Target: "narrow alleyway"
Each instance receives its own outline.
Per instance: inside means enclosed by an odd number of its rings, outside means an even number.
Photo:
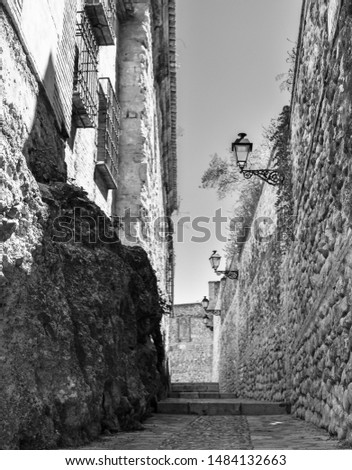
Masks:
[[[143,426],[143,430],[132,432],[121,432],[114,435],[104,435],[98,440],[80,449],[86,450],[231,450],[272,449],[329,450],[341,448],[337,439],[331,438],[327,432],[304,421],[295,418],[288,414],[278,414],[278,407],[269,407],[268,403],[228,398],[229,393],[223,398],[206,398],[207,394],[213,397],[219,392],[209,391],[192,391],[192,386],[183,392],[172,392],[170,398],[160,403],[158,413],[147,419]],[[196,414],[195,408],[187,414],[177,414],[177,400],[184,405],[186,401],[193,405],[198,404],[198,409],[210,414]],[[241,406],[243,410],[247,410],[247,414],[240,414],[238,403],[249,405],[255,403],[255,408]],[[232,400],[234,406],[233,410],[227,409],[227,415],[223,414],[224,402],[229,404]],[[210,409],[205,407],[205,403],[211,403]],[[167,409],[171,413],[163,413],[159,411]],[[174,397],[179,394],[183,394],[182,398]],[[217,402],[219,414],[217,414],[216,403]],[[271,412],[275,414],[266,414]]]

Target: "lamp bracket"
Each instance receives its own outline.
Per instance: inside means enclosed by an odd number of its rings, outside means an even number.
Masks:
[[[243,170],[241,171],[246,179],[250,179],[253,175],[255,175],[262,179],[264,181],[271,185],[276,186],[282,184],[285,178],[283,174],[283,173],[278,170],[272,169],[259,169],[257,170]]]
[[[233,280],[237,280],[239,276],[239,271],[237,270],[233,270],[221,271],[215,270],[216,274],[220,275],[222,274],[226,276],[228,278]]]

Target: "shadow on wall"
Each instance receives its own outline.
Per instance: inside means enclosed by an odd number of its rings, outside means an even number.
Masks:
[[[66,138],[64,127],[58,129],[53,108],[48,99],[44,86],[40,84],[33,126],[23,147],[23,154],[32,173],[37,181],[41,183],[48,183],[52,181],[59,181],[63,182],[67,180],[67,170],[65,162],[65,143],[64,139]],[[54,67],[52,55],[50,55],[43,83],[54,91],[56,108],[58,112],[63,116],[63,107],[57,92],[58,87],[56,77],[56,72]]]

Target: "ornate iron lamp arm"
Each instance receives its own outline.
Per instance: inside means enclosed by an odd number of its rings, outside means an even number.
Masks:
[[[231,270],[221,271],[215,270],[216,274],[220,275],[222,274],[226,276],[228,278],[233,280],[237,280],[239,276],[239,271],[237,270]]]
[[[283,173],[278,170],[272,169],[260,169],[256,170],[242,170],[241,172],[244,176],[246,179],[250,179],[253,175],[255,175],[259,177],[264,181],[272,185],[276,186],[282,184],[285,178],[283,174]]]

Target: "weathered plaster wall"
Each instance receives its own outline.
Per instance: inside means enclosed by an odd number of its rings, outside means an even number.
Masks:
[[[202,305],[198,303],[192,304],[182,304],[174,306],[174,316],[168,319],[167,323],[168,327],[168,346],[167,351],[172,382],[212,382],[212,376],[213,338],[213,333],[210,329],[206,328],[203,321],[204,311]]]
[[[68,135],[71,125],[72,99],[72,81],[74,62],[75,24],[76,0],[66,0],[58,2],[54,0],[21,1],[17,0],[4,0],[7,11],[12,13],[12,18],[16,25],[17,31],[25,48],[28,60],[39,81],[41,81],[58,123],[58,128]]]
[[[107,215],[111,215],[112,194],[96,181],[94,173],[96,157],[96,128],[76,129],[72,120],[72,106],[74,55],[76,39],[76,9],[78,5],[75,0],[66,0],[62,2],[25,1],[19,6],[13,2],[5,2],[8,6],[6,21],[4,41],[4,53],[7,57],[7,96],[21,96],[24,102],[21,115],[31,130],[24,146],[24,151],[31,170],[38,181],[44,182],[68,179],[86,190],[91,200],[97,203]],[[98,75],[110,77],[114,87],[116,78],[116,46],[100,47],[98,66]],[[24,82],[32,75],[36,85],[34,90]],[[56,129],[56,133],[46,129]],[[25,68],[28,61],[30,69]],[[8,47],[13,51],[7,52]]]
[[[113,191],[106,189],[104,183],[95,171],[95,166],[97,159],[97,130],[94,128],[76,128],[74,121],[70,130],[70,136],[68,143],[65,147],[65,162],[67,166],[67,175],[68,179],[78,186],[82,187],[87,191],[89,198],[93,201],[109,216],[114,215],[114,211],[112,206],[113,200]],[[118,53],[119,43],[118,39],[119,27],[119,19],[116,20],[116,36],[114,45],[99,47],[98,58],[98,77],[109,77],[116,96],[118,89]],[[83,10],[83,0],[77,3],[77,9]]]

